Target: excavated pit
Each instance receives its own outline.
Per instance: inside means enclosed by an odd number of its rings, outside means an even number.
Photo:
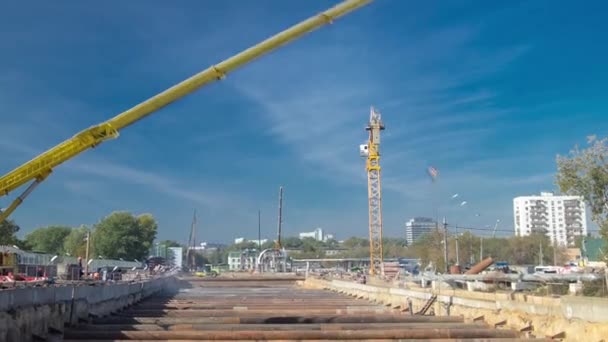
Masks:
[[[301,288],[296,285],[296,279],[226,278],[209,279],[188,279],[190,285],[174,295],[161,295],[153,296],[133,306],[111,316],[94,319],[89,323],[66,329],[64,336],[65,341],[113,341],[128,340],[135,341],[184,340],[240,340],[274,340],[289,341],[312,340],[388,341],[405,340],[478,341],[513,341],[523,339],[519,332],[508,330],[494,329],[483,323],[466,323],[459,317],[423,316],[328,291]]]

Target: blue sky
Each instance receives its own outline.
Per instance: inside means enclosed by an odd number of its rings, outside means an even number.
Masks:
[[[65,163],[12,215],[24,232],[49,224],[90,225],[114,210],[151,213],[159,220],[159,237],[186,241],[193,210],[198,209],[200,239],[225,242],[240,236],[257,236],[257,209],[261,209],[264,236],[275,236],[278,186],[285,186],[285,231],[288,236],[320,226],[341,238],[367,235],[367,191],[364,161],[359,156],[357,147],[367,139],[364,129],[371,104],[381,111],[387,128],[382,139],[385,236],[403,236],[404,221],[414,216],[435,216],[435,208],[455,224],[482,228],[501,219],[500,229],[512,230],[512,197],[554,189],[555,158],[591,134],[608,135],[606,95],[608,72],[607,22],[602,18],[607,9],[603,2],[563,3],[558,8],[554,2],[414,1],[380,0],[244,67],[220,82],[207,87],[122,131],[120,137]],[[0,15],[0,119],[2,123],[0,172],[6,172],[80,130],[107,119],[203,69],[333,4],[338,1],[183,1],[175,3],[141,0],[126,2],[110,1],[93,5],[74,1],[6,4]],[[440,170],[439,182],[432,184],[425,171],[430,164]],[[469,204],[463,208],[450,196],[456,192]],[[4,208],[16,194],[0,199]]]

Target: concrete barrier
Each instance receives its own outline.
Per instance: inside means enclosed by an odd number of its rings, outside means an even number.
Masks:
[[[58,286],[54,287],[37,287],[0,290],[0,341],[31,341],[37,338],[46,338],[54,331],[60,334],[65,325],[73,325],[97,316],[104,316],[123,309],[147,297],[162,291],[172,291],[176,289],[178,281],[175,277],[165,277],[134,283],[105,284],[93,286],[83,285]]]
[[[340,280],[327,280],[308,278],[302,286],[312,288],[325,289],[346,294],[396,307],[405,308],[411,302],[414,312],[419,311],[433,294],[438,296],[433,308],[435,315],[459,315],[470,321],[482,316],[487,323],[493,325],[503,325],[512,329],[523,330],[531,330],[537,336],[546,337],[564,333],[567,341],[602,341],[608,334],[608,299],[602,298],[563,296],[559,298],[535,296],[521,293],[485,293],[435,287],[435,289],[425,288],[403,288],[392,287],[385,284],[366,285]]]

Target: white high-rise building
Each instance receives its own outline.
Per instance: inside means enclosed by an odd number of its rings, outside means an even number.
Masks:
[[[513,198],[515,236],[527,236],[533,233],[544,233],[549,237],[552,243],[556,243],[563,246],[574,246],[576,237],[583,235],[587,235],[587,228],[585,204],[581,196],[556,196],[552,193],[546,192],[541,192],[540,196],[522,196]]]
[[[432,231],[432,229],[436,228],[437,226],[436,222],[433,219],[424,217],[417,217],[411,219],[405,223],[405,228],[407,245],[411,245],[421,236]]]

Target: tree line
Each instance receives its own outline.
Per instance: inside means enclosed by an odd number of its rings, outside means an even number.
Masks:
[[[38,228],[27,234],[23,240],[18,239],[16,235],[21,228],[13,221],[8,220],[0,223],[0,245],[15,245],[24,250],[66,256],[85,257],[88,233],[90,235],[89,258],[122,259],[131,261],[135,259],[142,260],[147,257],[157,233],[158,225],[152,214],[135,215],[131,213],[122,211],[112,213],[90,227],[86,226],[75,227],[56,225]]]
[[[566,261],[565,248],[553,248],[548,237],[539,233],[525,237],[512,237],[482,238],[467,231],[458,235],[458,259],[456,251],[456,236],[452,235],[448,237],[448,263],[455,264],[457,260],[461,266],[477,263],[481,259],[490,256],[497,261],[505,261],[511,264],[539,264],[541,261],[546,264],[552,264],[554,260],[559,263]],[[282,242],[282,246],[290,250],[289,256],[294,259],[321,258],[369,258],[369,240],[364,238],[356,237],[349,238],[340,243],[334,240],[324,242],[309,238],[300,239],[296,237],[287,237]],[[439,270],[445,269],[443,241],[443,230],[434,230],[422,236],[409,247],[404,238],[383,238],[383,255],[385,259],[394,258],[413,258],[420,259],[425,266],[430,263]],[[222,250],[201,257],[204,263],[225,263],[230,252],[248,249],[258,249],[257,243],[248,241],[228,246]],[[274,247],[274,242],[266,242],[260,250]]]
[[[490,256],[497,261],[505,261],[511,264],[537,264],[541,261],[546,264],[552,264],[554,260],[559,263],[566,261],[565,248],[553,248],[548,237],[540,234],[524,237],[483,238],[468,232],[464,232],[457,237],[452,235],[448,239],[448,262],[453,265],[458,261],[462,267],[479,262],[481,257],[485,258]],[[412,244],[408,246],[405,239],[399,238],[383,238],[383,255],[385,259],[398,258],[411,258],[420,259],[424,266],[431,264],[439,270],[445,270],[443,230],[434,230],[422,236]],[[369,258],[369,240],[364,238],[352,237],[343,241],[337,254],[327,255],[327,249],[315,247],[311,250],[292,253],[289,255],[294,258]],[[458,239],[458,259],[456,251],[456,239]]]

